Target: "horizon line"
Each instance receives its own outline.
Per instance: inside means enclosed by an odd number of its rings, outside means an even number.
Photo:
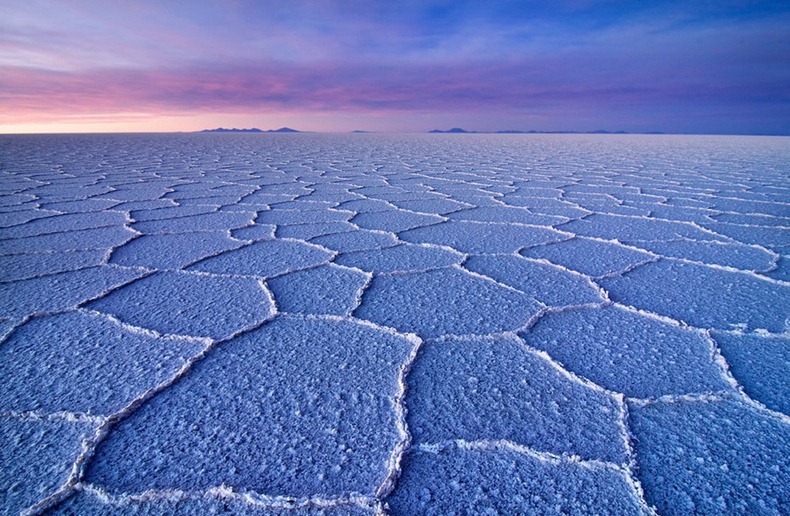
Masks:
[[[650,136],[742,136],[765,137],[790,137],[790,133],[767,133],[699,132],[627,131],[608,131],[604,130],[588,131],[566,130],[510,130],[486,131],[466,130],[462,132],[453,132],[444,130],[412,131],[383,131],[361,130],[339,131],[305,130],[297,130],[285,132],[274,130],[268,130],[252,131],[248,130],[228,131],[211,131],[203,129],[190,131],[90,131],[24,132],[0,132],[0,136],[72,135],[129,134],[220,134],[237,135],[241,134],[254,135],[281,134],[289,135],[310,134],[402,134],[449,135],[455,136],[470,135],[492,135],[511,136],[558,135],[625,136],[633,135]]]

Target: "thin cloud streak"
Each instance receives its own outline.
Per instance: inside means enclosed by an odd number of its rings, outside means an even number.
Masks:
[[[356,65],[308,67],[274,63],[254,69],[250,67],[157,71],[102,70],[87,72],[56,72],[7,67],[0,85],[5,117],[42,113],[57,114],[84,112],[167,110],[226,111],[298,109],[313,109],[325,111],[365,110],[415,110],[442,111],[448,109],[528,109],[538,102],[573,105],[587,103],[604,107],[621,103],[643,104],[686,101],[714,103],[790,100],[789,91],[759,77],[745,75],[722,84],[715,81],[700,84],[696,78],[673,70],[653,70],[640,81],[626,75],[599,74],[596,67],[585,69],[580,59],[559,64],[538,59],[516,62],[455,66],[360,66]]]

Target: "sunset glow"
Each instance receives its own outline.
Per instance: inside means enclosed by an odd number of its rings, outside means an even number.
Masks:
[[[548,7],[539,2],[151,2],[35,1],[3,3],[0,15],[0,132],[189,131],[215,126],[293,127],[318,131],[423,131],[437,127],[461,126],[478,130],[598,130],[790,134],[790,5],[785,2],[645,2],[626,6],[611,2],[557,2]]]

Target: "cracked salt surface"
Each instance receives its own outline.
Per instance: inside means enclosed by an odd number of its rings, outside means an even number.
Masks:
[[[283,496],[341,496],[348,493],[372,494],[387,475],[387,457],[400,438],[393,403],[398,387],[398,371],[414,344],[409,339],[352,320],[281,318],[220,345],[192,368],[191,372],[118,425],[97,450],[96,459],[87,470],[86,480],[113,492],[141,493],[151,489],[204,489],[223,484]]]
[[[790,501],[785,472],[790,469],[788,228],[790,224],[790,150],[784,138],[634,136],[466,135],[463,143],[444,135],[124,135],[0,137],[0,424],[0,513],[105,514],[466,514],[470,513],[595,514],[787,513]]]

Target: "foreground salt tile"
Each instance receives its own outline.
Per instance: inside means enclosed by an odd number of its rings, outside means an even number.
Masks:
[[[409,428],[415,443],[439,443],[456,439],[469,441],[506,440],[541,451],[579,456],[584,459],[595,459],[616,463],[625,463],[625,443],[620,425],[621,409],[614,397],[569,378],[535,353],[526,350],[516,337],[507,338],[431,341],[424,344],[407,379],[409,387],[406,399]]]
[[[562,240],[566,238],[563,234],[552,229],[542,227],[493,223],[480,223],[469,221],[449,221],[443,223],[402,232],[398,235],[404,241],[416,243],[432,243],[452,247],[460,252],[473,253],[504,253],[517,251],[522,248]]]
[[[229,250],[240,247],[241,243],[232,239],[224,232],[207,232],[153,235],[142,235],[114,250],[110,258],[110,263],[129,266],[137,266],[158,269],[178,269],[201,259]]]
[[[515,196],[507,195],[501,200],[505,204],[511,206],[528,208],[532,212],[537,214],[552,215],[568,218],[577,218],[591,213],[590,211],[579,207],[569,202],[551,198],[539,197],[533,197]]]
[[[295,195],[286,193],[274,193],[266,194],[259,192],[255,192],[242,198],[240,202],[236,206],[254,211],[266,208],[271,205],[276,203],[289,201],[294,199]]]
[[[649,398],[672,394],[696,393],[722,390],[730,388],[713,358],[710,343],[698,332],[683,329],[656,319],[616,307],[580,309],[546,315],[522,335],[529,345],[546,352],[569,370],[610,390],[623,393],[629,397]]]
[[[740,199],[725,196],[717,197],[711,197],[707,199],[713,209],[729,212],[749,214],[760,214],[778,217],[788,217],[786,197],[785,199],[784,195],[780,197],[784,202],[765,202],[752,200]],[[783,193],[786,194],[786,188]]]
[[[207,195],[203,197],[181,198],[176,201],[182,206],[192,206],[209,207],[223,211],[222,208],[228,206],[232,208],[230,211],[240,211],[232,209],[237,206],[236,204],[239,200],[241,196],[229,195]]]
[[[379,194],[370,196],[373,198],[386,201],[394,206],[398,206],[395,203],[402,201],[411,201],[437,199],[437,197],[446,198],[446,195],[438,192],[424,191],[418,188],[417,185],[411,184],[408,188],[414,190],[412,191],[401,189],[397,190],[392,188],[385,189]],[[388,189],[391,193],[385,193]],[[425,185],[423,188],[427,188]]]
[[[109,192],[95,196],[96,199],[109,199],[121,201],[135,201],[154,200],[163,197],[167,191],[165,187],[152,183],[148,185],[141,185],[136,188],[114,188]]]
[[[348,252],[368,250],[377,250],[396,245],[398,243],[394,234],[388,232],[365,230],[358,230],[354,231],[348,231],[319,236],[311,239],[311,242],[339,252]]]
[[[790,233],[786,227],[762,226],[732,224],[720,222],[708,224],[705,227],[719,234],[733,238],[740,242],[751,244],[759,244],[769,248],[780,248],[790,245]]]
[[[254,192],[259,188],[254,184],[230,184],[226,182],[221,182],[224,183],[211,188],[210,192],[212,196],[231,196],[235,198],[237,203],[240,198],[241,198]],[[229,179],[232,181],[239,181],[250,180],[254,182],[255,180],[247,177],[243,174],[234,173]],[[203,189],[198,189],[194,198],[199,198],[207,192]],[[175,195],[175,193],[171,194],[166,194],[166,197],[170,197]],[[178,192],[180,188],[176,188],[176,192]]]
[[[358,305],[358,297],[362,288],[368,281],[368,277],[361,272],[331,264],[310,269],[286,274],[267,280],[267,285],[273,293],[278,310],[282,312],[289,312],[311,314],[323,314],[346,315]]]
[[[17,317],[25,317],[35,313],[60,311],[73,308],[80,304],[103,294],[109,290],[140,277],[143,273],[138,270],[106,266],[100,266],[60,273],[30,279],[8,282],[0,282],[0,316]]]
[[[715,221],[710,215],[717,214],[712,210],[692,207],[670,206],[662,204],[647,203],[639,204],[650,210],[650,217],[669,220],[693,222],[703,225]]]
[[[231,236],[236,239],[245,240],[271,240],[275,238],[275,232],[277,228],[275,225],[266,225],[254,224],[249,226],[237,229],[231,231]]]
[[[388,200],[390,197],[395,196],[408,195],[413,193],[405,189],[394,186],[381,181],[381,178],[374,178],[375,184],[370,184],[353,189],[354,194],[363,196],[367,198]]]
[[[66,179],[61,176],[58,181],[26,190],[26,193],[35,195],[39,199],[44,202],[50,202],[74,200],[74,197],[89,198],[113,191],[111,187],[106,185],[69,183]],[[75,190],[79,192],[75,197]],[[75,168],[79,167],[78,164]]]
[[[113,315],[125,323],[163,333],[220,339],[225,338],[242,329],[260,322],[269,317],[274,309],[271,299],[258,281],[252,278],[214,276],[181,272],[165,272],[154,273],[89,304],[88,308]]]
[[[703,263],[731,267],[743,270],[766,270],[770,268],[773,262],[773,255],[763,248],[739,243],[710,241],[698,241],[683,239],[664,242],[635,241],[628,243],[666,257],[682,258]]]
[[[249,225],[254,221],[255,213],[251,212],[215,212],[196,215],[137,222],[132,224],[133,229],[145,234],[158,234],[190,232],[235,229]]]
[[[332,216],[336,215],[337,210],[331,208],[338,203],[337,202],[313,200],[309,196],[288,201],[270,204],[271,210],[286,210],[309,211],[316,211],[323,214]]]
[[[704,199],[695,198],[694,194],[689,194],[689,196],[685,196],[678,194],[674,194],[664,203],[671,207],[690,207],[704,210],[713,208],[713,199]]]
[[[781,281],[790,282],[790,254],[785,254],[781,256],[777,262],[777,268],[764,274],[766,276]],[[788,248],[784,253],[790,252],[790,248]]]
[[[684,263],[669,259],[664,259],[657,262],[645,264],[623,276],[602,280],[601,285],[608,290],[612,300],[620,302],[686,322],[691,325],[704,328],[731,329],[741,328],[750,330],[763,329],[775,333],[782,333],[788,330],[787,324],[790,317],[790,286],[776,284],[752,274],[735,272],[694,264]]]
[[[92,423],[72,422],[60,419],[48,420],[29,420],[4,416],[0,415],[0,465],[0,507],[9,514],[18,514],[54,492],[67,481],[72,470],[72,466],[82,451],[82,441],[94,432],[96,425]]]
[[[392,201],[392,203],[401,209],[430,214],[445,215],[452,212],[471,207],[471,205],[451,199],[436,197],[438,198],[407,200],[402,200]]]
[[[34,318],[15,330],[0,346],[0,376],[5,380],[0,386],[0,412],[23,412],[42,411],[46,413],[66,412],[110,415],[120,410],[138,396],[176,374],[188,358],[204,349],[201,343],[180,339],[158,339],[146,334],[125,329],[103,317],[79,312],[72,312],[58,315]]]
[[[484,256],[472,256],[463,264],[464,268],[491,278],[523,292],[539,302],[549,306],[561,306],[599,303],[604,301],[599,288],[586,278],[551,265],[512,255],[504,256],[482,255]]]
[[[595,213],[581,220],[577,220],[558,226],[558,229],[571,232],[579,235],[597,237],[607,239],[617,239],[623,241],[643,240],[662,241],[673,240],[683,237],[698,240],[728,240],[691,223],[670,221],[641,217]]]
[[[122,226],[128,221],[126,213],[113,211],[96,212],[56,215],[48,217],[36,219],[21,225],[0,229],[0,238],[19,238],[57,233],[112,226]]]
[[[367,229],[394,232],[398,232],[438,223],[445,220],[437,215],[428,214],[424,214],[398,209],[392,209],[385,212],[366,212],[360,213],[354,216],[351,222],[362,228]]]
[[[84,199],[80,200],[73,200],[57,202],[46,203],[41,206],[45,209],[59,211],[65,213],[82,213],[102,211],[110,209],[119,204],[117,201],[106,199]]]
[[[15,177],[11,174],[5,173],[2,176],[3,180],[0,186],[0,190],[3,194],[0,198],[0,207],[4,211],[8,211],[16,209],[35,209],[42,205],[39,198],[31,194],[15,193],[26,189],[35,184],[34,181],[28,178]],[[73,197],[70,201],[74,201]]]
[[[427,451],[413,451],[406,456],[397,488],[386,501],[393,514],[443,515],[448,514],[579,514],[646,515],[650,513],[639,501],[634,490],[622,471],[560,459],[554,460],[495,446],[455,446],[451,445],[437,452]]]
[[[361,507],[352,502],[340,503],[332,507],[323,506],[318,502],[305,501],[291,502],[280,500],[274,505],[270,505],[267,500],[257,500],[251,495],[252,500],[245,499],[249,493],[234,493],[227,490],[219,489],[203,494],[199,493],[190,493],[166,494],[160,499],[150,496],[143,496],[138,499],[119,497],[106,502],[98,496],[88,492],[79,492],[48,513],[59,516],[105,515],[176,516],[221,515],[296,516],[348,516],[375,515],[375,509]]]
[[[782,514],[790,504],[790,489],[787,483],[787,473],[790,469],[790,425],[763,414],[736,400],[715,402],[656,403],[642,407],[630,407],[630,427],[635,437],[636,456],[647,502],[655,506],[660,514]]]
[[[221,274],[236,274],[266,277],[313,267],[328,262],[332,257],[332,253],[322,248],[302,242],[291,240],[272,240],[270,241],[259,241],[239,249],[228,251],[201,261],[189,267],[190,270]]]
[[[200,215],[214,212],[215,208],[208,206],[180,206],[163,207],[152,209],[139,209],[130,211],[130,215],[135,222],[140,222],[175,219],[181,217]]]
[[[2,280],[9,281],[32,278],[38,276],[82,269],[100,265],[104,261],[106,250],[85,250],[59,253],[49,253],[21,254],[0,256],[0,271],[2,271]]]
[[[640,217],[646,217],[652,212],[645,207],[625,205],[607,201],[605,202],[587,201],[581,200],[573,200],[572,202],[583,209],[603,215],[616,215]]]
[[[255,222],[259,224],[292,225],[312,223],[341,222],[347,222],[355,214],[348,211],[343,211],[328,209],[319,210],[289,209],[282,209],[281,208],[258,212]]]
[[[8,332],[14,327],[13,319],[11,319],[0,317],[0,338],[5,337]]]
[[[412,244],[401,244],[380,249],[349,252],[343,253],[334,259],[335,263],[376,273],[417,271],[443,267],[461,263],[465,256],[449,249],[432,246],[424,246]]]
[[[0,209],[0,233],[7,229],[14,233],[14,227],[19,226],[25,226],[34,220],[50,217],[61,214],[57,211],[40,209],[39,208],[23,209],[17,209],[11,210],[7,208],[5,209]]]
[[[580,183],[563,186],[562,189],[566,194],[565,196],[587,195],[594,196],[596,195],[612,199],[614,199],[619,196],[628,195],[634,195],[639,193],[639,188],[632,186],[627,186],[609,178],[592,176],[588,183]]]
[[[297,180],[292,176],[283,176],[284,182],[276,184],[270,184],[263,186],[261,190],[254,192],[249,196],[274,195],[288,195],[292,197],[311,194],[312,190],[308,188],[306,183]]]
[[[727,334],[714,332],[713,337],[730,368],[730,372],[749,396],[770,408],[790,416],[790,344],[790,337],[771,337],[756,335]]]
[[[771,215],[752,213],[719,213],[712,218],[717,222],[754,226],[773,226],[790,227],[790,210],[786,210],[782,216]]]
[[[381,276],[375,277],[363,296],[362,303],[355,312],[355,316],[404,331],[413,332],[427,338],[451,334],[485,334],[513,330],[522,326],[541,309],[531,297],[456,268],[447,268],[423,272]]]
[[[132,201],[122,202],[113,206],[114,211],[124,211],[129,212],[132,219],[135,219],[134,214],[136,210],[141,210],[145,211],[176,207],[177,206],[175,202],[169,199],[156,199],[158,200],[140,201]]]
[[[222,485],[272,495],[295,496],[338,496],[352,492],[372,495],[387,476],[389,455],[403,438],[394,404],[399,386],[400,369],[413,351],[414,341],[364,324],[344,320],[280,317],[256,330],[220,345],[195,365],[186,376],[120,423],[99,447],[87,473],[87,480],[115,493],[139,493],[149,489],[205,489]]]
[[[63,232],[9,239],[0,239],[0,255],[42,252],[60,252],[80,250],[108,249],[126,242],[133,238],[136,234],[126,226],[110,226],[108,227]]]
[[[340,209],[358,213],[386,212],[395,209],[395,205],[382,200],[365,198],[361,199],[358,198],[340,203],[338,207]]]
[[[521,251],[522,256],[543,259],[593,277],[597,277],[620,272],[652,258],[650,254],[626,247],[613,242],[594,240],[583,237],[578,237],[560,242],[531,247]]]
[[[500,195],[471,188],[467,185],[463,185],[456,189],[445,187],[440,191],[448,195],[454,200],[476,206],[492,206],[494,207],[501,206],[498,201]],[[403,198],[410,199],[411,195],[406,194]]]
[[[282,238],[293,238],[297,239],[308,240],[321,236],[343,232],[356,231],[357,227],[347,222],[324,222],[320,223],[304,224],[281,226],[277,227],[276,236]]]
[[[506,223],[516,223],[549,226],[562,223],[567,222],[568,218],[548,215],[535,214],[526,209],[517,207],[491,206],[482,206],[467,209],[453,213],[449,217],[453,220],[462,220],[483,222]]]
[[[314,202],[325,201],[337,206],[344,201],[354,200],[359,198],[359,196],[348,191],[349,186],[340,187],[340,185],[336,185],[335,189],[340,191],[332,191],[334,185],[331,183],[317,183],[312,187],[316,190],[303,198]],[[331,187],[329,188],[319,188],[323,186]]]

